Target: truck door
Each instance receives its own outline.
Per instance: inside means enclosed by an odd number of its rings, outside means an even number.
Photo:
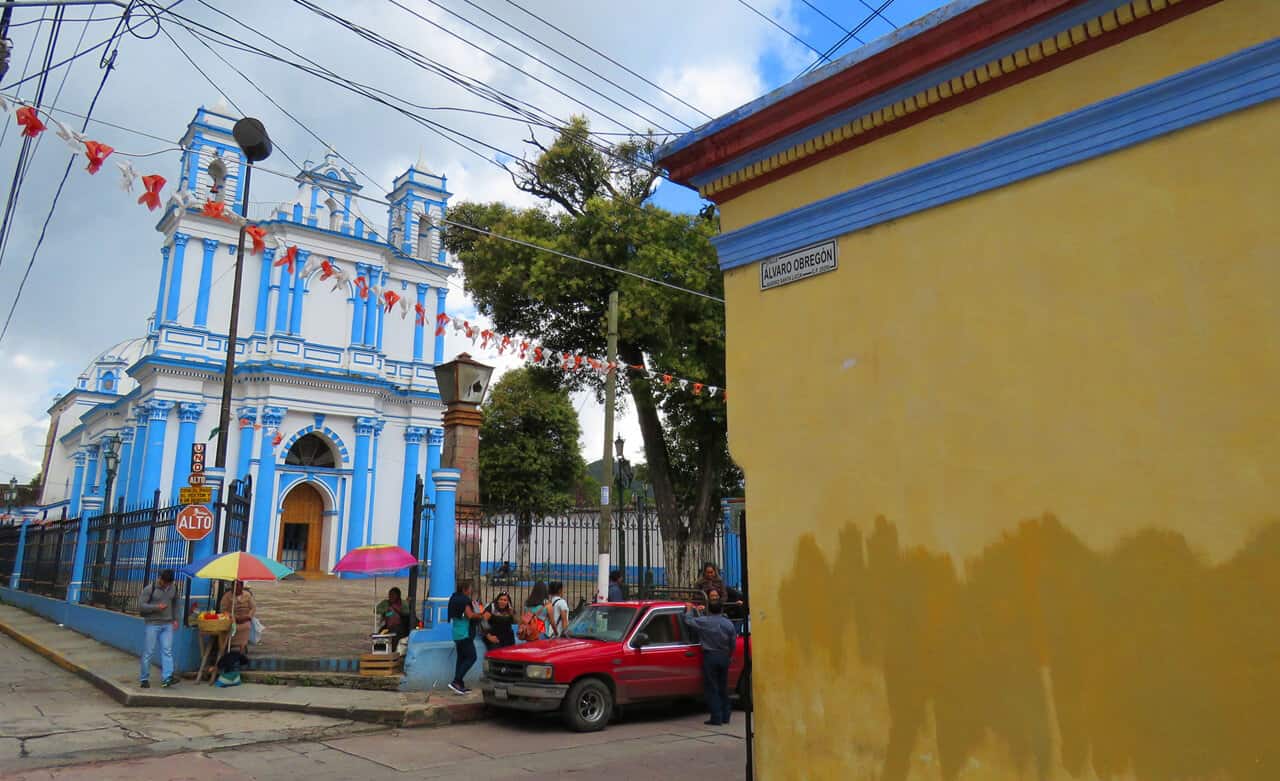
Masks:
[[[651,611],[623,647],[623,657],[617,671],[617,680],[625,688],[627,698],[633,700],[667,698],[695,695],[700,691],[700,655],[696,645],[691,646],[685,637],[679,617],[680,608],[661,608]],[[648,634],[648,643],[639,648],[634,645],[635,634]]]

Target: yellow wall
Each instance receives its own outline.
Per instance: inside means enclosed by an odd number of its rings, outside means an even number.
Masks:
[[[1280,104],[1251,109],[1080,165],[843,237],[839,271],[761,293],[755,264],[727,272],[731,446],[748,479],[760,778],[952,779],[1121,778],[1280,779],[1280,543],[1280,239],[1274,212],[1280,193],[1275,137]],[[1118,67],[1180,70],[1280,31],[1280,3],[1230,0],[1102,54]],[[724,205],[725,224],[742,225],[810,200],[823,172],[858,183],[836,160],[770,186],[772,198],[742,198]],[[957,124],[935,120],[851,154],[883,154],[893,170],[918,163],[910,151],[944,147]],[[1066,78],[1097,66],[1092,57],[1017,88],[1045,104],[1097,90],[1093,79]],[[963,109],[971,127],[1001,128],[1008,115],[1001,94]],[[1148,47],[1163,32],[1202,48]]]

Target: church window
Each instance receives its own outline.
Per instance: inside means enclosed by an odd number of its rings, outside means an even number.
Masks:
[[[116,378],[113,372],[108,371],[101,375],[99,383],[99,390],[103,392],[114,392],[116,387]]]
[[[337,465],[333,450],[325,438],[315,433],[309,433],[298,440],[290,449],[286,456],[285,463],[289,465],[329,468],[335,468]]]

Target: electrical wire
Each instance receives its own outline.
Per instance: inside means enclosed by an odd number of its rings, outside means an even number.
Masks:
[[[827,55],[803,39],[786,27],[768,15],[756,8],[745,0],[737,0],[737,2],[784,33],[797,42],[814,52],[818,54],[820,59],[829,59]]]
[[[23,66],[22,75],[23,81],[28,73],[32,57],[36,49],[35,45],[28,48],[26,59]],[[0,134],[0,147],[2,147],[7,135],[10,125],[14,123],[12,115],[7,115],[5,121],[4,127]],[[33,36],[33,39],[38,39],[40,32],[39,27]],[[44,22],[43,17],[37,21]]]
[[[556,31],[633,76],[651,86],[690,109],[700,114],[708,120],[714,119],[713,116],[692,105],[678,96],[668,91],[653,81],[635,71],[596,48],[520,5],[512,0],[504,0],[511,6]]]
[[[809,0],[801,0],[801,2],[839,29],[844,33],[852,33],[849,29],[833,18]],[[865,43],[862,39],[854,34],[854,39],[859,41],[859,43]]]
[[[877,15],[882,16],[882,12],[895,0],[884,0],[884,2],[861,22],[840,39],[817,59],[799,73],[795,78],[805,75],[819,66],[822,62],[827,61],[858,32],[865,28]]]

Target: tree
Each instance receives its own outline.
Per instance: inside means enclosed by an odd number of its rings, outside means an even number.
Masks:
[[[556,378],[548,370],[525,368],[508,371],[494,386],[484,408],[485,413],[480,432],[479,457],[482,501],[489,505],[513,510],[518,518],[517,564],[522,575],[530,571],[530,543],[535,519],[545,514],[563,511],[573,504],[573,490],[586,470],[579,449],[580,425],[567,393],[557,385]]]
[[[593,260],[722,298],[722,279],[710,238],[720,230],[714,209],[695,215],[674,214],[646,203],[658,176],[648,164],[656,145],[652,138],[633,138],[604,151],[593,144],[586,121],[576,117],[549,147],[531,139],[538,153],[534,159],[515,161],[509,169],[518,187],[550,202],[543,208],[515,209],[500,203],[462,203],[451,209],[450,220]],[[452,226],[444,241],[464,266],[467,289],[498,329],[534,336],[550,349],[604,356],[608,292],[619,290],[619,356],[624,364],[653,368],[717,386],[724,386],[724,307],[718,302],[556,256]],[[700,562],[709,559],[719,517],[719,501],[726,488],[741,483],[741,474],[728,457],[724,401],[628,373],[619,377],[635,408],[643,437],[646,460],[664,543],[665,565],[676,581],[694,581]],[[601,388],[603,380],[592,371],[564,376],[568,388]]]

